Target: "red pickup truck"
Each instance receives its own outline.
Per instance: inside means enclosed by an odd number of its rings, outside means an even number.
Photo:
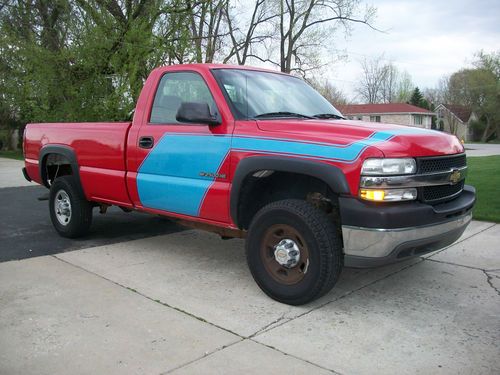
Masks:
[[[157,68],[150,74],[141,93],[131,122],[28,124],[24,133],[25,177],[50,189],[49,209],[52,223],[59,234],[68,238],[84,235],[91,225],[93,207],[99,207],[104,212],[109,205],[172,217],[190,226],[217,232],[224,238],[245,237],[248,264],[255,281],[269,297],[288,304],[304,304],[328,292],[335,284],[343,266],[370,267],[401,260],[442,248],[457,240],[470,222],[475,201],[475,189],[464,184],[467,166],[464,148],[457,138],[441,132],[412,127],[347,120],[324,98],[299,78],[284,74],[255,68],[210,64],[194,64]]]

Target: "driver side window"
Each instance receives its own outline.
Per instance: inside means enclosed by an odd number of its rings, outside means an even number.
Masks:
[[[181,124],[176,119],[177,112],[182,102],[201,102],[208,103],[210,109],[213,114],[217,111],[215,103],[208,87],[203,79],[199,74],[192,72],[174,72],[172,73],[166,73],[161,79],[156,93],[151,112],[150,119],[150,124]]]

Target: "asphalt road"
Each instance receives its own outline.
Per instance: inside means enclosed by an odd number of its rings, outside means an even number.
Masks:
[[[487,156],[500,155],[500,144],[490,144],[467,143],[465,146],[467,156],[471,157],[478,156]]]
[[[91,231],[86,237],[72,240],[60,237],[53,228],[49,216],[48,201],[39,201],[38,197],[48,193],[46,188],[39,186],[0,188],[0,262],[23,259],[32,257],[59,253],[71,250],[86,248],[121,242],[163,234],[167,234],[183,230],[183,228],[167,219],[156,216],[135,212],[125,213],[118,208],[113,207],[109,209],[107,214],[101,216],[95,208]]]

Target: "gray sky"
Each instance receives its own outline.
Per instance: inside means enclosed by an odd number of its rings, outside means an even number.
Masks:
[[[370,58],[384,53],[387,60],[392,61],[399,69],[408,71],[412,77],[415,84],[422,88],[436,86],[439,79],[444,75],[448,75],[465,66],[470,65],[474,53],[482,49],[488,53],[500,49],[500,0],[449,1],[441,0],[404,1],[400,0],[380,0],[371,2],[377,9],[377,17],[374,23],[377,28],[388,31],[384,33],[374,31],[363,25],[354,25],[351,36],[346,40],[338,33],[334,39],[335,47],[346,50],[348,57],[347,61],[335,63],[326,74],[336,86],[343,90],[349,96],[353,98],[355,83],[361,72],[359,61],[366,57]]]

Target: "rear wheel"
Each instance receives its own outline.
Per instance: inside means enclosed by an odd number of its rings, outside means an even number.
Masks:
[[[253,219],[249,229],[246,246],[247,261],[251,272],[256,282],[265,293],[275,300],[292,305],[300,305],[311,301],[327,293],[335,284],[340,274],[342,266],[342,245],[335,226],[326,214],[305,201],[290,199],[271,203],[260,210]]]
[[[90,202],[86,200],[73,176],[63,176],[56,179],[50,188],[49,205],[50,216],[53,225],[56,230],[61,236],[69,238],[76,238],[85,235],[89,230],[92,220],[92,206]]]

